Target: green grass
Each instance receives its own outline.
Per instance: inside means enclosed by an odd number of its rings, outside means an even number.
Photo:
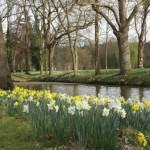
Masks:
[[[39,72],[33,72],[29,75],[27,75],[24,73],[13,73],[12,76],[14,81],[17,81],[17,80],[14,79],[18,79],[18,81],[20,81],[24,80],[25,81],[35,81],[54,82],[61,82],[80,83],[86,83],[101,84],[120,85],[137,85],[150,86],[150,69],[134,69],[126,75],[119,75],[119,69],[110,69],[106,70],[102,69],[100,75],[95,76],[95,71],[93,70],[79,70],[76,75],[77,76],[74,76],[73,71],[55,71],[50,75],[40,75]]]
[[[22,118],[21,118],[18,116],[9,116],[7,113],[5,108],[1,106],[0,107],[0,149],[8,150],[12,149],[10,150],[41,150],[51,146],[51,142],[44,139],[45,138],[38,139],[34,138],[33,132],[32,131],[31,122]]]
[[[18,82],[23,81],[30,81],[39,76],[40,76],[40,73],[38,72],[32,72],[29,74],[25,74],[25,72],[20,72],[22,73],[18,72],[17,73],[13,73],[11,74],[12,76],[13,81],[20,81]]]

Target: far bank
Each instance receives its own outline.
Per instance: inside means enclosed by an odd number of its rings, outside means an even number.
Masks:
[[[100,75],[95,76],[95,74],[94,70],[79,70],[75,76],[74,77],[73,71],[55,71],[50,75],[40,75],[39,72],[32,72],[28,75],[27,76],[24,72],[20,73],[12,73],[12,77],[14,81],[33,81],[52,82],[57,82],[76,83],[97,84],[110,85],[125,85],[144,86],[150,86],[150,69],[135,69],[126,75],[119,75],[119,70],[117,69],[110,69],[106,70],[101,70],[101,71]]]

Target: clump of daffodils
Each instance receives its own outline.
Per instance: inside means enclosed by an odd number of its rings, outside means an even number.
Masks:
[[[114,135],[118,130],[120,128],[130,126],[138,129],[142,131],[149,125],[150,121],[150,101],[144,99],[140,100],[137,98],[131,99],[131,98],[126,101],[123,97],[105,96],[99,94],[98,96],[90,96],[86,95],[78,96],[70,96],[66,94],[56,93],[52,93],[47,90],[40,91],[31,90],[15,87],[14,91],[7,91],[0,90],[0,98],[1,102],[7,105],[9,111],[16,111],[17,113],[21,113],[30,115],[37,127],[37,133],[41,129],[43,133],[45,128],[46,132],[50,126],[59,128],[59,124],[61,125],[60,130],[63,129],[63,122],[65,127],[69,125],[67,132],[71,131],[72,133],[76,129],[83,129],[84,133],[86,129],[81,125],[82,121],[87,124],[89,128],[92,123],[91,129],[86,132],[92,132],[94,133],[89,133],[89,137],[94,134],[98,133],[104,134],[106,130],[110,129],[110,132],[106,131],[106,133],[112,133],[112,130],[114,130]],[[143,133],[140,132],[138,135],[138,139],[139,143],[143,146],[147,146],[147,141]],[[100,131],[95,133],[94,129]],[[74,135],[78,135],[80,130]],[[106,136],[110,137],[110,134]],[[39,123],[40,127],[38,128]],[[93,127],[95,124],[95,128]],[[51,130],[53,131],[53,127]],[[98,128],[101,127],[102,129]],[[108,141],[112,138],[111,137]]]

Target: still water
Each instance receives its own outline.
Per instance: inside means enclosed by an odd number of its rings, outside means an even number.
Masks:
[[[64,83],[53,83],[49,82],[45,83],[41,82],[19,82],[14,84],[17,86],[22,87],[30,89],[45,90],[50,90],[51,92],[64,93],[68,94],[69,95],[86,95],[84,94],[91,95],[98,95],[99,93],[103,95],[114,96],[118,97],[122,96],[126,99],[130,98],[129,97],[133,98],[137,97],[141,99],[143,97],[150,100],[150,87],[140,87],[122,86],[109,86],[85,84]]]

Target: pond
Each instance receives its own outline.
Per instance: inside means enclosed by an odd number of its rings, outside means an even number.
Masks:
[[[140,87],[122,86],[108,86],[88,84],[66,83],[47,82],[16,82],[15,85],[21,87],[29,89],[44,90],[50,90],[51,92],[64,93],[74,96],[77,95],[98,95],[98,93],[99,93],[105,96],[107,95],[110,96],[114,96],[118,97],[122,96],[126,99],[130,98],[128,97],[134,98],[136,97],[142,99],[143,97],[150,100],[150,87]]]

